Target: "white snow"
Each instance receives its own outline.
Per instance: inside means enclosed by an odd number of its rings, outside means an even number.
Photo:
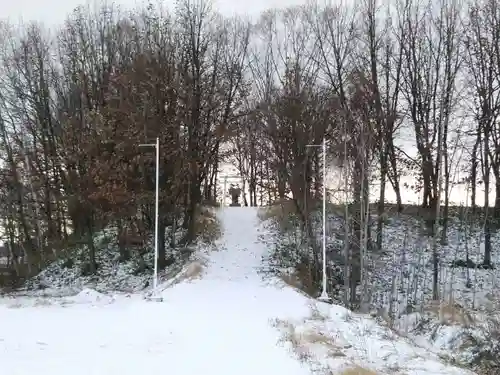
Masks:
[[[354,364],[386,374],[398,368],[408,375],[471,374],[466,371],[446,366],[436,356],[383,328],[370,318],[353,314],[342,308],[314,301],[274,279],[266,278],[260,271],[265,270],[266,245],[259,240],[259,224],[255,208],[231,208],[220,210],[224,231],[218,250],[205,254],[204,269],[201,277],[163,285],[162,292],[163,302],[146,301],[141,294],[108,296],[86,288],[75,297],[0,299],[0,367],[3,374],[26,375],[34,373],[41,375],[109,375],[146,374],[150,371],[182,375],[212,374],[221,375],[295,375],[310,374],[328,367],[333,372]],[[324,340],[308,340],[307,330],[323,336]],[[309,352],[308,357],[297,356],[297,344]],[[295,333],[302,334],[302,340],[292,340]],[[332,356],[333,347],[338,354]]]

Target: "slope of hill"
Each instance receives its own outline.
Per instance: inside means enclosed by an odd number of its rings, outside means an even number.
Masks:
[[[15,296],[23,295],[38,296],[64,296],[73,295],[88,287],[99,292],[108,292],[131,293],[150,289],[152,283],[154,250],[154,243],[152,235],[142,249],[134,248],[130,250],[130,258],[124,261],[121,257],[117,241],[116,228],[110,227],[97,233],[94,239],[97,269],[95,273],[88,273],[89,251],[86,245],[75,247],[68,251],[61,252],[62,256],[51,263],[37,275],[27,280],[22,287],[8,294]],[[191,261],[194,253],[198,250],[210,251],[213,247],[215,239],[220,235],[220,226],[216,216],[214,207],[201,207],[196,217],[197,240],[188,246],[177,246],[173,248],[169,245],[172,234],[171,228],[167,226],[166,254],[168,267],[158,275],[160,280],[169,279],[181,271],[184,266]],[[175,232],[176,243],[183,237],[185,231],[181,228]],[[9,289],[5,288],[4,293]]]
[[[365,257],[366,276],[369,289],[371,315],[380,323],[399,335],[408,338],[444,358],[467,367],[478,368],[486,365],[496,370],[499,363],[497,359],[500,348],[495,337],[500,337],[500,317],[497,312],[500,305],[499,287],[500,283],[500,256],[496,250],[500,244],[500,234],[492,233],[492,263],[497,266],[487,270],[480,267],[484,252],[484,240],[480,225],[465,224],[452,218],[448,232],[448,244],[439,247],[440,302],[432,301],[432,239],[427,236],[420,219],[411,215],[393,215],[388,217],[385,224],[383,240],[384,245],[383,252],[369,251]],[[300,243],[299,231],[293,215],[286,207],[266,209],[261,213],[267,233],[263,240],[272,248],[270,258],[272,266],[271,271],[287,282],[309,293],[318,293],[317,288],[311,288],[307,272],[304,276],[305,259],[312,259],[310,251]],[[342,288],[344,263],[343,258],[343,218],[331,207],[327,224],[327,248],[329,293],[339,305],[343,302]],[[318,214],[314,225],[320,243],[321,237],[321,221]],[[470,264],[478,266],[469,268],[457,267],[468,256]]]
[[[36,372],[40,374],[134,374],[167,369],[178,375],[204,373],[223,375],[246,374],[353,374],[405,374],[409,375],[468,374],[472,373],[445,364],[437,355],[398,336],[369,317],[353,314],[338,306],[317,302],[267,274],[268,247],[259,240],[259,225],[256,210],[249,208],[228,208],[220,212],[224,233],[218,244],[219,250],[199,255],[196,273],[176,283],[166,282],[160,286],[163,302],[146,302],[141,294],[104,294],[87,289],[72,297],[2,299],[0,305],[0,321],[9,322],[2,330],[0,344],[3,371],[12,375]]]

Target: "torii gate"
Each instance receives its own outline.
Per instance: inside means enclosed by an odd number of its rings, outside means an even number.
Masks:
[[[241,176],[239,175],[225,175],[224,178],[224,185],[223,190],[221,206],[225,206],[226,202],[226,195],[228,194],[227,189],[227,182],[228,178],[236,178],[240,180],[241,180]],[[245,193],[243,192],[242,192],[243,194]]]

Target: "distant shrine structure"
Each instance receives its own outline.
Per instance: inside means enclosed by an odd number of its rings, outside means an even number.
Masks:
[[[241,205],[239,202],[239,201],[241,194],[241,189],[237,184],[236,186],[232,184],[231,185],[228,191],[228,192],[231,197],[231,202],[230,207],[240,207]]]

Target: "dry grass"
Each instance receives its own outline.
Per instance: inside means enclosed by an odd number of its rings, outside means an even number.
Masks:
[[[296,208],[292,200],[283,200],[274,204],[270,206],[260,208],[258,214],[259,218],[263,221],[265,221],[272,218],[278,220],[276,221],[281,222],[288,217],[296,212]]]
[[[197,260],[188,264],[177,274],[175,278],[176,282],[177,283],[188,280],[191,280],[200,279],[203,273],[205,266],[201,261]]]
[[[280,222],[281,222],[288,218],[293,214],[297,214],[297,208],[293,200],[289,199],[278,201],[273,204],[269,206],[263,207],[259,210],[259,218],[264,221],[272,218]],[[337,215],[343,215],[344,210],[343,206],[330,203],[327,203],[327,211],[333,213]],[[315,205],[319,210],[321,201],[311,202],[312,206],[309,208],[314,209]]]
[[[201,278],[204,269],[204,265],[199,261],[195,261],[190,263],[189,263],[185,269],[185,271],[181,274],[182,280],[192,280]]]
[[[359,366],[353,366],[355,367],[351,367],[344,370],[340,373],[337,375],[379,375],[379,374],[369,369],[363,368]]]
[[[311,310],[310,319],[315,321],[326,322],[329,318],[329,316],[322,314],[317,307],[313,305],[312,307],[311,305]]]
[[[221,207],[221,202],[216,201],[212,200],[203,200],[202,202],[202,206],[206,207],[219,208]]]
[[[301,338],[296,332],[296,327],[292,323],[285,320],[280,319],[276,319],[273,323],[274,326],[282,331],[283,335],[281,339],[282,342],[287,342],[291,344],[293,352],[297,356],[299,360],[306,362],[311,360],[311,354],[309,350]]]
[[[168,281],[168,288],[172,287],[184,281],[190,281],[202,278],[204,269],[206,265],[203,260],[194,260],[181,268],[177,268],[173,269],[162,277],[162,281]]]
[[[315,298],[317,294],[317,287],[314,283],[311,271],[305,266],[298,264],[297,269],[290,273],[283,273],[279,276],[284,282],[286,284],[306,294],[307,296]]]
[[[469,327],[473,325],[475,321],[474,317],[465,309],[459,305],[454,303],[446,303],[438,301],[432,301],[429,305],[424,308],[424,311],[429,312],[439,317],[440,323],[446,325],[459,325],[465,327]]]
[[[212,207],[213,208],[203,207],[199,207],[196,215],[195,222],[195,228],[196,236],[201,239],[203,243],[209,244],[213,244],[216,240],[220,238],[222,233],[221,229],[221,225],[219,221],[216,216],[216,209]]]
[[[429,208],[424,208],[419,205],[411,204],[405,204],[401,213],[398,213],[398,208],[396,204],[385,202],[385,214],[389,217],[400,215],[422,219],[428,219],[434,216],[434,211],[429,211]],[[286,218],[289,214],[297,212],[292,200],[286,198],[285,200],[279,201],[268,207],[262,208],[260,215],[261,219],[264,220],[271,218],[276,218],[281,219]],[[327,203],[327,211],[336,215],[343,216],[345,208],[342,204]],[[448,208],[448,213],[449,217],[458,217],[463,209],[463,207],[451,205]],[[377,205],[371,205],[370,208],[373,214],[377,214]],[[476,209],[476,214],[479,218],[484,214],[481,209]],[[319,210],[320,205],[320,201],[311,202],[311,208],[316,204]],[[443,215],[444,206],[442,206],[441,209]]]
[[[345,355],[342,351],[340,346],[336,344],[333,338],[326,335],[321,332],[310,330],[302,332],[298,332],[296,326],[292,323],[286,320],[276,319],[274,326],[281,330],[283,333],[282,341],[290,343],[295,354],[299,359],[299,360],[307,362],[312,360],[311,346],[318,345],[326,349],[329,357],[344,357]]]
[[[303,286],[303,284],[299,277],[297,275],[295,270],[293,273],[284,273],[280,275],[280,278],[288,285],[295,289],[302,290]]]
[[[353,359],[348,357],[345,350],[351,347],[348,343],[343,343],[341,338],[320,332],[314,327],[299,330],[295,324],[289,321],[280,319],[276,319],[272,324],[283,333],[281,341],[289,343],[294,353],[300,361],[311,363],[315,362],[319,358],[326,359],[328,358],[338,360],[332,363],[343,364],[348,367],[342,370],[334,370],[330,368],[326,364],[316,363],[319,367],[324,367],[320,373],[327,375],[380,375],[384,374],[407,375],[407,373],[398,368],[385,368],[384,372],[382,373],[363,367],[352,362]],[[328,319],[318,309],[312,306],[311,314],[308,320],[321,321]],[[324,354],[318,354],[325,350]],[[319,348],[320,352],[316,352]]]

